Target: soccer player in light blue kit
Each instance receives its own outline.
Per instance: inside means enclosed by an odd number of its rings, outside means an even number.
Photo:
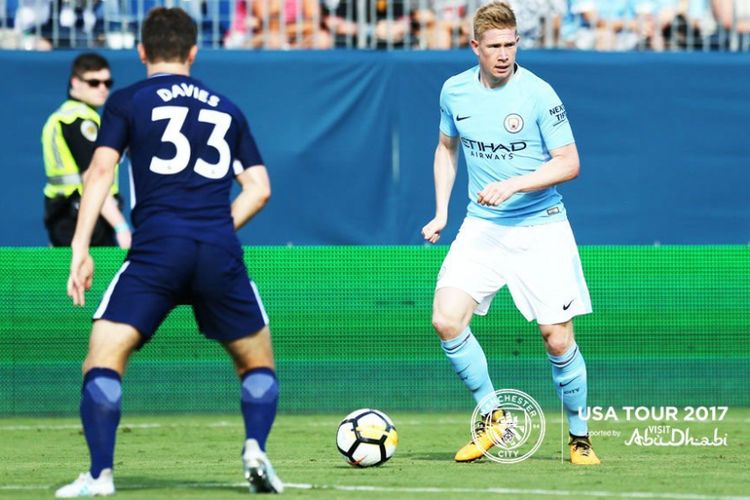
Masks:
[[[126,150],[131,162],[134,234],[132,246],[120,270],[112,280],[94,316],[81,393],[80,414],[91,459],[89,470],[55,492],[57,497],[103,496],[115,493],[113,474],[116,431],[121,414],[122,376],[131,354],[149,341],[170,311],[179,304],[191,304],[201,334],[222,344],[234,362],[239,379],[239,403],[246,429],[242,458],[245,475],[252,492],[279,493],[284,488],[265,453],[265,445],[275,417],[279,393],[267,316],[254,282],[249,278],[236,231],[263,208],[270,196],[270,180],[244,114],[232,101],[189,76],[196,53],[197,26],[187,13],[178,8],[154,8],[144,20],[139,54],[149,77],[111,95],[105,106],[102,124],[85,182],[72,248],[68,293],[75,305],[84,305],[84,292],[91,287],[94,265],[88,250],[95,221],[111,185],[117,163]],[[230,193],[234,179],[242,189],[231,204]]]
[[[490,379],[485,354],[468,326],[473,314],[485,315],[497,291],[507,285],[516,306],[528,321],[537,320],[548,355],[555,387],[563,402],[569,423],[571,463],[578,464],[599,464],[588,437],[587,422],[579,417],[579,409],[586,409],[586,365],[574,339],[572,318],[592,311],[576,245],[556,184],[575,178],[580,170],[578,154],[564,106],[550,85],[515,63],[518,39],[514,13],[506,3],[494,2],[484,5],[475,13],[472,46],[480,64],[447,80],[441,91],[440,135],[434,161],[436,216],[421,230],[425,239],[434,244],[447,224],[448,205],[457,170],[459,144],[463,149],[469,176],[469,202],[467,215],[438,275],[433,307],[433,325],[440,338],[443,349],[458,375],[474,396],[483,416],[477,423],[476,438],[458,451],[454,459],[462,463],[478,459],[496,443],[490,435],[503,436],[508,425]]]

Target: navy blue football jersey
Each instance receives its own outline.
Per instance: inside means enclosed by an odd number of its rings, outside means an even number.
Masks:
[[[123,154],[126,150],[131,163],[131,218],[135,228],[133,245],[164,237],[185,237],[234,249],[240,249],[231,218],[230,192],[233,179],[245,169],[264,164],[245,117],[238,107],[225,97],[212,91],[198,80],[183,75],[159,74],[113,93],[105,105],[97,145],[110,147]]]

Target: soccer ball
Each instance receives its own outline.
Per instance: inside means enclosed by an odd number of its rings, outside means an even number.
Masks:
[[[391,419],[383,412],[372,409],[359,409],[346,416],[339,425],[337,435],[337,446],[338,450],[349,464],[356,467],[363,467],[378,466],[384,463],[392,457],[396,449],[398,441],[397,431]]]

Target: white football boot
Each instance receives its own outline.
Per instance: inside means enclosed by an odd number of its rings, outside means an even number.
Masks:
[[[282,482],[275,472],[265,453],[260,448],[256,440],[252,439],[248,439],[245,443],[242,457],[245,477],[249,483],[250,493],[281,493],[284,489]]]
[[[94,479],[89,472],[83,473],[73,482],[58,489],[54,495],[58,498],[70,498],[81,497],[104,496],[114,495],[115,491],[112,469],[108,468],[102,470],[98,478]]]

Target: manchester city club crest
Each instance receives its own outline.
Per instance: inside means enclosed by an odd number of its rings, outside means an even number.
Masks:
[[[470,422],[473,441],[478,439],[477,429],[481,428],[492,441],[493,447],[483,452],[485,457],[493,461],[501,463],[518,463],[532,456],[539,448],[544,440],[546,424],[543,412],[539,404],[529,395],[519,390],[513,389],[501,389],[485,397],[475,409]],[[480,411],[491,398],[496,398],[499,402],[502,415],[498,420],[494,420],[494,415],[497,410],[486,415],[481,415]],[[483,425],[476,425],[481,420]]]
[[[524,123],[523,118],[517,114],[514,113],[507,115],[504,121],[504,126],[507,132],[515,134],[522,130]]]

